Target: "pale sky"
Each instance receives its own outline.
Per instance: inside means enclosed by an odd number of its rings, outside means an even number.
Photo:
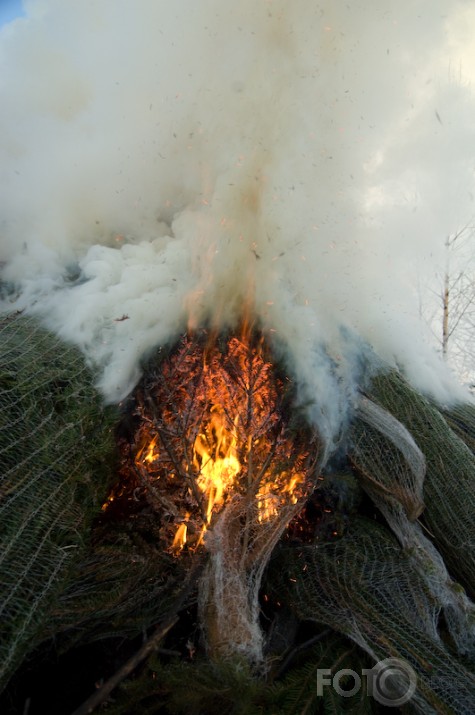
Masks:
[[[0,0],[0,26],[5,24],[9,22],[19,16],[23,15],[23,9],[21,0]]]

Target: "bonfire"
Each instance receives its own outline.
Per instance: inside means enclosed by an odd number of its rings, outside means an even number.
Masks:
[[[139,702],[151,712],[231,712],[237,691],[245,712],[298,712],[302,696],[312,706],[365,708],[401,704],[421,712],[462,712],[472,706],[474,681],[468,666],[474,655],[475,573],[472,551],[475,459],[473,453],[475,411],[469,402],[444,411],[415,392],[400,373],[372,357],[372,367],[342,441],[329,457],[317,431],[309,425],[291,380],[273,358],[272,344],[260,330],[245,325],[221,335],[204,329],[185,334],[175,344],[153,355],[136,390],[120,409],[105,409],[85,382],[87,372],[80,357],[26,317],[13,315],[2,322],[4,379],[2,384],[4,473],[3,480],[2,581],[8,585],[2,600],[4,618],[3,671],[5,703],[16,703],[28,682],[38,703],[43,699],[44,659],[52,648],[70,663],[86,648],[94,663],[95,652],[124,651],[122,668],[99,667],[105,682],[76,712],[132,712]],[[320,691],[317,670],[337,676],[346,668],[342,688]],[[38,347],[38,370],[33,374],[22,348],[26,336]],[[352,673],[372,673],[347,700],[344,690],[353,688]],[[381,662],[391,664],[391,679],[375,690]],[[31,422],[27,438],[16,415],[27,414]],[[60,702],[72,711],[74,702],[59,688]],[[56,434],[68,448],[57,450]]]
[[[256,663],[263,660],[258,597],[262,574],[274,547],[288,524],[301,508],[316,482],[319,447],[318,436],[292,413],[292,383],[276,373],[263,337],[244,324],[235,335],[220,338],[207,331],[185,336],[169,355],[148,372],[135,392],[133,413],[138,425],[132,443],[123,440],[120,489],[126,484],[141,491],[161,520],[161,535],[166,550],[178,557],[183,550],[192,553],[204,550],[210,555],[200,585],[200,612],[211,658],[228,656],[241,652]],[[116,498],[113,492],[104,507],[106,511]]]

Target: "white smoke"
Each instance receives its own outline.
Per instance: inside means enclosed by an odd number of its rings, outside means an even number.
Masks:
[[[14,289],[3,306],[34,309],[63,337],[78,344],[101,371],[100,385],[108,401],[121,400],[139,379],[141,358],[191,324],[232,324],[249,302],[265,327],[282,343],[305,396],[316,399],[329,431],[337,429],[345,402],[355,383],[364,341],[385,359],[402,365],[416,385],[443,400],[456,393],[455,383],[422,337],[412,280],[417,270],[429,273],[447,235],[472,216],[474,191],[475,103],[470,81],[475,75],[473,45],[475,14],[469,0],[361,0],[351,3],[305,0],[31,0],[25,2],[26,16],[0,30],[0,236],[4,286]]]

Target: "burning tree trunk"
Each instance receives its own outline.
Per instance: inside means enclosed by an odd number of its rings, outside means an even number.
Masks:
[[[154,368],[150,369],[136,392],[138,425],[134,438],[133,463],[125,462],[123,470],[132,470],[139,485],[145,488],[147,498],[162,518],[162,532],[166,548],[178,558],[182,552],[208,551],[208,562],[200,586],[200,613],[210,657],[223,657],[242,651],[253,663],[262,659],[262,640],[258,620],[258,593],[263,570],[277,541],[314,486],[319,449],[317,436],[290,409],[293,397],[291,381],[279,374],[271,362],[263,337],[244,328],[239,336],[214,339],[204,331],[184,337],[176,348]]]

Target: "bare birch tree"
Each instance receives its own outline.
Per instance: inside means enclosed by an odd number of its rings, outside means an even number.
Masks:
[[[434,298],[431,309],[421,311],[429,325],[444,359],[464,382],[475,383],[475,222],[471,220],[445,238],[444,266],[436,276],[436,285],[431,291]]]

